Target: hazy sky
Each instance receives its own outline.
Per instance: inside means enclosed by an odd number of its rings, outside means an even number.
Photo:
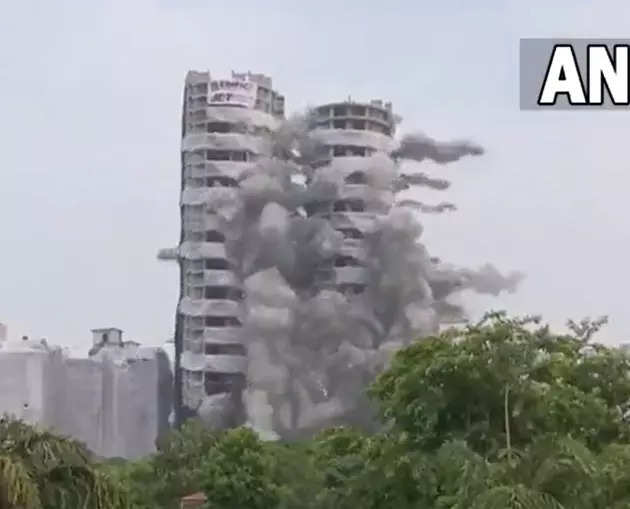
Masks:
[[[582,2],[574,0],[484,1],[357,0],[305,2],[288,1],[150,0],[25,0],[0,3],[0,321],[9,324],[13,337],[26,333],[68,345],[89,344],[91,327],[118,326],[131,338],[157,344],[172,335],[177,292],[177,266],[156,260],[157,249],[175,245],[178,239],[179,144],[182,85],[187,70],[194,69],[220,74],[247,69],[270,74],[293,112],[309,104],[348,97],[389,99],[404,118],[404,130],[419,129],[436,138],[470,138],[486,146],[487,155],[445,167],[426,165],[426,170],[453,179],[453,188],[435,200],[450,199],[459,205],[459,212],[425,219],[425,240],[431,252],[447,260],[474,267],[490,260],[503,270],[520,269],[528,275],[517,295],[469,300],[474,311],[498,307],[521,313],[539,313],[558,325],[570,317],[609,314],[611,322],[603,338],[610,341],[630,340],[627,286],[630,281],[630,179],[628,157],[630,112],[518,112],[518,42],[520,37],[621,37],[630,29],[630,4],[627,0]]]

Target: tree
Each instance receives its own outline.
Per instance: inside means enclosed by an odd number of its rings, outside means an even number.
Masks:
[[[180,498],[202,489],[201,465],[204,459],[216,444],[218,437],[218,433],[207,429],[199,420],[189,420],[178,430],[173,430],[158,442],[158,453],[153,457],[151,462],[154,474],[159,483],[156,494],[156,503],[165,508],[176,507]]]
[[[505,450],[509,456],[513,448],[522,448],[539,436],[550,434],[583,440],[589,448],[597,450],[612,442],[628,440],[629,425],[624,417],[630,401],[630,361],[620,350],[589,343],[583,337],[551,334],[548,327],[540,327],[534,318],[510,319],[503,313],[490,313],[480,322],[470,326],[461,332],[453,330],[417,342],[396,354],[389,369],[380,375],[370,389],[371,396],[379,403],[382,417],[397,430],[408,434],[416,446],[426,451],[434,451],[447,441],[463,440],[475,451],[486,457],[495,457]]]
[[[153,458],[112,467],[118,469],[120,480],[130,487],[132,508],[175,508],[178,497],[202,489],[208,497],[208,508],[323,509],[392,509],[609,509],[630,508],[630,457],[628,409],[630,398],[630,361],[624,351],[592,343],[592,337],[604,321],[569,323],[572,335],[553,334],[535,318],[512,319],[501,313],[492,313],[476,324],[421,340],[397,353],[391,364],[370,387],[369,394],[379,404],[384,427],[378,434],[366,434],[343,426],[324,431],[311,440],[288,443],[266,443],[248,428],[213,433],[193,422],[166,438]]]
[[[163,480],[156,476],[153,464],[152,458],[130,461],[119,459],[107,461],[99,466],[117,484],[124,487],[129,503],[129,507],[135,509],[154,509],[164,507],[178,507],[175,499],[164,500],[162,494],[166,491]]]
[[[436,453],[435,465],[440,493],[435,502],[435,507],[454,509],[470,508],[475,509],[509,508],[530,509],[601,509],[630,507],[629,471],[630,445],[607,445],[599,454],[589,450],[582,442],[566,437],[550,436],[537,438],[522,451],[516,451],[511,459],[506,456],[492,462],[471,450],[463,441],[443,444]]]
[[[430,507],[430,503],[435,497],[434,473],[429,455],[409,448],[405,436],[398,434],[387,434],[366,435],[355,430],[339,427],[322,432],[313,442],[312,447],[317,468],[321,473],[324,484],[317,501],[317,507],[323,509],[340,509],[360,507],[374,509]]]
[[[202,489],[201,465],[205,457],[217,442],[218,434],[205,428],[199,421],[189,420],[178,430],[173,430],[159,440],[157,453],[149,457],[133,461],[111,460],[102,465],[104,471],[126,488],[131,507],[135,509],[177,509],[181,498]]]
[[[199,491],[206,491],[212,508],[231,507],[264,507],[274,499],[279,509],[304,509],[308,501],[314,501],[320,489],[318,475],[310,461],[309,443],[275,443],[263,442],[253,431],[243,428],[222,432],[207,430],[199,421],[188,421],[180,430],[171,432],[159,445],[159,451],[151,457],[134,461],[110,461],[103,467],[117,480],[127,488],[131,506],[135,509],[178,509],[180,497]]]
[[[128,507],[124,492],[107,475],[95,468],[85,447],[77,442],[30,426],[21,421],[3,417],[0,421],[0,508],[59,509],[82,507],[88,509],[116,509]]]
[[[250,509],[265,509],[282,507],[284,501],[290,497],[290,486],[284,485],[278,475],[279,469],[277,462],[278,456],[271,453],[272,444],[264,444],[254,432],[245,428],[238,428],[223,433],[218,441],[208,452],[203,461],[201,468],[204,491],[208,500],[207,507],[215,509],[231,509],[244,506]]]

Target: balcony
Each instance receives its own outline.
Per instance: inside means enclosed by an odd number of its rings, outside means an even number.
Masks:
[[[310,132],[310,136],[316,141],[325,145],[333,145],[363,147],[368,147],[375,150],[390,153],[396,148],[396,142],[389,136],[375,132],[362,130],[342,129],[328,129],[316,128]]]
[[[209,259],[207,258],[218,259],[226,259],[227,255],[224,244],[209,242],[193,242],[187,241],[182,243],[179,249],[179,253],[181,257],[190,260]]]
[[[231,204],[238,200],[238,189],[233,187],[227,187],[213,186],[215,187],[186,188],[182,191],[181,200],[181,205],[215,205],[224,202]],[[230,177],[221,177],[225,179]]]
[[[328,170],[350,176],[353,172],[362,172],[368,175],[379,175],[380,178],[389,175],[392,180],[396,175],[395,163],[386,153],[378,152],[368,156],[354,156],[336,157],[328,161],[326,168]]]
[[[213,316],[224,317],[222,316],[234,317],[242,322],[245,315],[245,306],[240,302],[229,300],[195,299],[185,297],[180,301],[179,308],[180,313],[191,316]]]
[[[196,273],[188,273],[185,277],[186,284],[192,287],[218,286],[223,287],[239,287],[240,282],[236,275],[230,270],[203,270]]]
[[[279,126],[280,120],[265,112],[259,110],[243,108],[237,108],[225,106],[212,106],[207,108],[206,112],[206,116],[209,121],[216,122],[242,123],[253,126],[264,128],[270,131],[275,131]]]
[[[244,338],[243,336],[244,332],[242,326],[226,325],[227,326],[213,327],[204,326],[203,333],[203,339],[206,344],[219,343],[223,344],[228,343],[241,343]]]
[[[206,371],[218,373],[246,373],[248,361],[246,356],[240,355],[205,355],[205,367]]]
[[[184,174],[184,178],[205,178],[217,176],[224,176],[239,180],[244,172],[252,168],[255,163],[254,161],[204,161],[185,165]]]
[[[230,133],[225,134],[219,133],[199,133],[195,134],[186,135],[182,141],[182,152],[189,152],[206,149],[233,151],[246,151],[255,154],[271,154],[271,144],[267,139],[246,134]]]
[[[179,248],[176,247],[172,248],[164,248],[159,250],[157,256],[159,260],[177,260],[179,255],[178,249]]]

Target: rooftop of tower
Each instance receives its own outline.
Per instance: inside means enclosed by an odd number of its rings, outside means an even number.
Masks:
[[[190,70],[186,76],[186,86],[191,102],[190,107],[195,110],[207,106],[238,106],[262,111],[277,117],[284,117],[285,97],[273,88],[272,78],[262,73],[242,72],[232,71],[230,76],[213,75],[208,71],[198,71]]]
[[[312,111],[309,124],[312,129],[322,128],[327,129],[346,129],[375,131],[390,136],[394,133],[396,124],[400,121],[400,117],[394,114],[391,102],[385,102],[379,99],[361,102],[355,101],[349,97],[344,101],[332,102],[315,107]]]

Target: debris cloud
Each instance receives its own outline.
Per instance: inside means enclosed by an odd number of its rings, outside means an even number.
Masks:
[[[451,183],[422,174],[411,175],[401,172],[401,160],[431,160],[444,165],[468,155],[483,155],[483,148],[468,142],[441,143],[422,135],[406,135],[391,153],[380,151],[361,159],[350,157],[331,158],[326,164],[314,164],[321,156],[322,141],[309,138],[307,115],[291,117],[274,135],[272,157],[261,161],[251,173],[243,175],[239,189],[237,238],[232,244],[232,257],[238,261],[247,297],[247,315],[243,332],[248,338],[248,384],[243,397],[248,424],[268,437],[293,437],[335,423],[366,424],[372,414],[363,389],[386,364],[394,351],[412,340],[436,333],[440,324],[465,317],[463,308],[448,301],[451,295],[466,289],[493,295],[514,291],[523,276],[518,273],[503,275],[490,264],[474,270],[449,266],[430,256],[421,239],[423,229],[414,211],[433,213],[456,210],[454,205],[446,202],[431,206],[414,200],[395,201],[396,192],[419,185],[445,191]],[[384,203],[381,212],[371,217],[365,212],[332,210],[330,205],[344,199],[351,177],[367,202]],[[330,212],[321,214],[322,204]]]

